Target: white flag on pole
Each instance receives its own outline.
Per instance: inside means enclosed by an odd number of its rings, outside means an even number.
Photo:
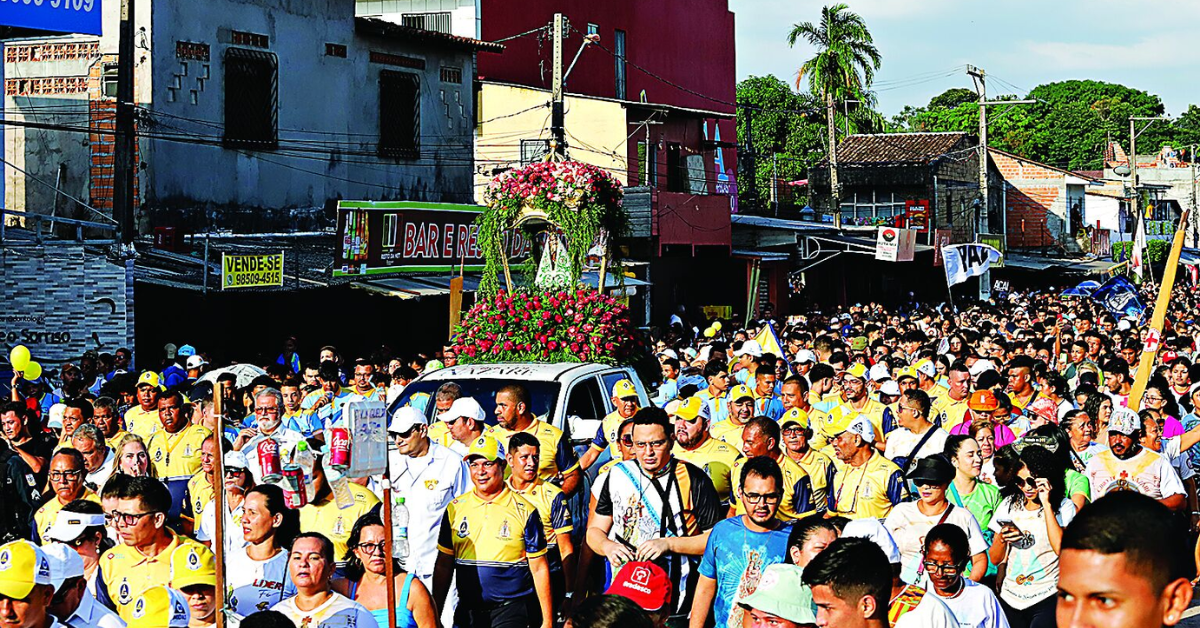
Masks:
[[[965,282],[968,278],[981,275],[989,269],[991,264],[1000,262],[1002,258],[1000,251],[986,244],[970,243],[944,246],[942,252],[944,267],[948,285],[952,286]]]
[[[1139,218],[1138,225],[1135,237],[1130,258],[1129,268],[1134,279],[1138,283],[1142,282],[1144,266],[1144,257],[1147,246],[1145,220]]]

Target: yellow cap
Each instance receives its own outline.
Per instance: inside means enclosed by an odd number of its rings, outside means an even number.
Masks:
[[[807,412],[800,408],[792,408],[783,414],[779,421],[781,427],[784,427],[790,423],[796,423],[802,428],[809,428],[809,421]]]
[[[127,620],[127,628],[185,628],[189,625],[190,613],[187,601],[181,593],[164,585],[157,585],[145,591],[135,599],[123,618]]]
[[[147,371],[142,373],[137,382],[137,386],[148,385],[157,388],[161,386],[159,375],[152,371]]]
[[[918,379],[916,369],[913,367],[905,367],[898,370],[896,380],[908,377],[914,379]]]
[[[745,398],[749,398],[753,399],[754,395],[750,388],[744,385],[739,384],[731,389],[728,396],[729,402],[735,402]]]
[[[700,397],[692,396],[685,400],[681,401],[671,414],[677,418],[689,421],[693,421],[698,418],[702,418],[706,420],[710,419],[710,412],[707,404]]]
[[[177,547],[171,557],[171,586],[176,589],[181,590],[194,585],[205,585],[216,586],[215,562],[213,554],[205,548],[189,545]]]
[[[631,397],[638,397],[637,391],[633,383],[627,379],[618,380],[613,386],[612,393],[613,398],[621,399]]]
[[[860,379],[865,380],[869,369],[863,363],[856,362],[847,367],[843,372],[845,375]]]
[[[481,434],[481,435],[470,444],[467,454],[464,458],[467,460],[475,456],[480,456],[489,461],[495,461],[503,458],[505,454],[504,449],[500,442],[495,438],[489,434]]]
[[[0,547],[0,595],[15,600],[22,600],[29,596],[35,585],[52,585],[49,562],[46,556],[39,548],[28,541],[21,540],[11,542]]]

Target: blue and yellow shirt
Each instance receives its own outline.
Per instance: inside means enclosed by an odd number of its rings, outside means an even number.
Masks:
[[[132,546],[118,545],[100,557],[97,583],[97,597],[102,602],[109,600],[122,618],[129,622],[132,615],[134,600],[146,590],[158,585],[172,586],[172,560],[176,553],[186,553],[187,566],[195,565],[197,571],[214,569],[215,560],[212,551],[190,538],[167,532],[172,535],[172,540],[163,551],[152,557],[146,557]]]
[[[783,475],[783,495],[780,501],[776,517],[783,521],[790,521],[816,513],[817,509],[813,499],[812,483],[806,471],[799,464],[782,454],[777,461]],[[732,473],[736,485],[740,485],[741,470],[748,459],[742,458],[735,463]],[[738,515],[745,514],[746,510],[740,492],[736,492],[736,511]]]
[[[523,431],[532,435],[539,441],[539,477],[545,481],[550,481],[561,473],[566,474],[578,468],[579,463],[572,447],[559,428],[539,420],[536,419]],[[508,450],[509,441],[516,431],[509,430],[499,425],[492,425],[484,432],[493,436]]]
[[[548,550],[548,555],[552,571],[562,570],[561,556],[558,552],[557,536],[561,534],[569,534],[573,529],[573,522],[563,492],[556,486],[543,481],[538,481],[524,491],[518,491],[509,483],[508,488],[534,505],[542,522]]]
[[[473,490],[451,501],[442,520],[438,543],[438,551],[454,558],[460,604],[499,603],[528,596],[533,593],[533,578],[527,560],[545,555],[547,551],[545,529],[535,506],[506,486],[497,496],[486,502]]]
[[[712,394],[709,389],[705,389],[698,392],[695,396],[703,399],[708,406],[710,414],[710,424],[726,420],[729,415],[729,408],[728,399],[724,396],[717,397]]]
[[[186,488],[186,501],[182,513],[186,517],[198,522],[206,504],[215,498],[215,490],[213,484],[205,473],[201,470],[194,475],[188,482]]]
[[[863,466],[855,467],[843,463],[839,460],[834,460],[835,472],[828,489],[828,508],[831,514],[841,515],[851,519],[877,518],[884,519],[894,506],[907,498],[907,490],[902,472],[894,463],[876,452],[872,452],[871,456]]]
[[[723,506],[731,503],[731,495],[739,480],[732,473],[736,462],[741,459],[742,455],[737,448],[723,441],[710,437],[694,449],[688,450],[677,443],[671,452],[678,458],[703,469],[712,481]]]
[[[160,479],[166,480],[189,479],[200,471],[201,465],[200,455],[202,442],[212,433],[209,429],[197,424],[191,424],[173,434],[160,429],[152,436],[147,444],[148,455]]]
[[[603,451],[607,447],[613,459],[620,458],[620,452],[617,443],[617,437],[620,426],[626,419],[619,412],[614,410],[603,418],[601,424],[593,441],[590,447],[599,451]]]

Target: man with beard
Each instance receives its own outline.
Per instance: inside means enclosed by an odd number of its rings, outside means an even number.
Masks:
[[[742,441],[742,433],[748,421],[752,418],[754,410],[754,395],[747,386],[739,384],[733,387],[729,394],[729,417],[724,421],[714,423],[710,429],[710,433],[713,438],[726,442],[741,451]]]
[[[838,405],[829,411],[830,423],[836,423],[858,416],[864,416],[869,420],[875,431],[875,437],[872,442],[882,451],[883,445],[883,417],[886,406],[879,402],[870,398],[866,384],[867,368],[860,363],[855,363],[842,372],[842,389]]]
[[[258,452],[258,444],[268,438],[277,440],[281,452],[294,448],[304,438],[299,432],[283,427],[282,420],[283,411],[282,394],[278,389],[266,388],[255,395],[254,419],[256,427],[242,429],[238,438],[233,444],[234,450],[242,451],[245,455],[255,478],[262,478],[263,474]]]
[[[1089,461],[1085,473],[1089,480],[1092,498],[1098,498],[1112,491],[1131,490],[1148,496],[1159,501],[1172,510],[1179,510],[1185,503],[1184,487],[1179,476],[1164,457],[1143,447],[1141,443],[1142,431],[1142,422],[1137,413],[1126,408],[1115,407],[1108,423],[1108,437],[1109,449],[1099,452]]]
[[[746,508],[745,514],[718,522],[711,531],[699,567],[699,576],[690,621],[690,628],[704,628],[711,605],[716,626],[742,626],[743,609],[734,602],[756,591],[763,571],[767,566],[787,562],[787,543],[790,527],[776,516],[783,497],[783,477],[778,464],[767,456],[748,459],[741,467],[738,491]]]
[[[712,438],[709,433],[710,421],[710,406],[698,396],[694,396],[673,407],[669,407],[668,412],[674,420],[676,443],[675,454],[677,458],[691,463],[703,469],[711,479],[723,506],[730,505],[734,479],[731,475],[734,465],[742,456],[736,448],[722,441]]]

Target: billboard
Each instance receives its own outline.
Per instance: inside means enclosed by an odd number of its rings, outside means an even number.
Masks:
[[[222,289],[232,289],[254,287],[283,286],[284,252],[272,254],[238,255],[222,254]]]
[[[485,262],[478,241],[478,228],[474,221],[484,208],[474,205],[397,201],[383,202],[361,201],[339,201],[337,210],[338,238],[333,275],[337,277],[410,272],[447,272],[461,268],[467,271],[481,271]],[[530,249],[528,241],[522,236],[510,233],[505,236],[503,247],[510,259],[527,255]]]
[[[875,255],[875,259],[884,261],[899,262],[913,261],[915,247],[915,240],[917,231],[912,229],[899,229],[891,227],[879,227],[877,233],[877,241]]]
[[[907,200],[905,214],[907,218],[907,227],[925,234],[929,229],[929,216],[930,218],[929,200],[925,199],[919,200]]]
[[[101,36],[101,0],[0,0],[0,26],[20,27],[60,33],[74,33]]]

